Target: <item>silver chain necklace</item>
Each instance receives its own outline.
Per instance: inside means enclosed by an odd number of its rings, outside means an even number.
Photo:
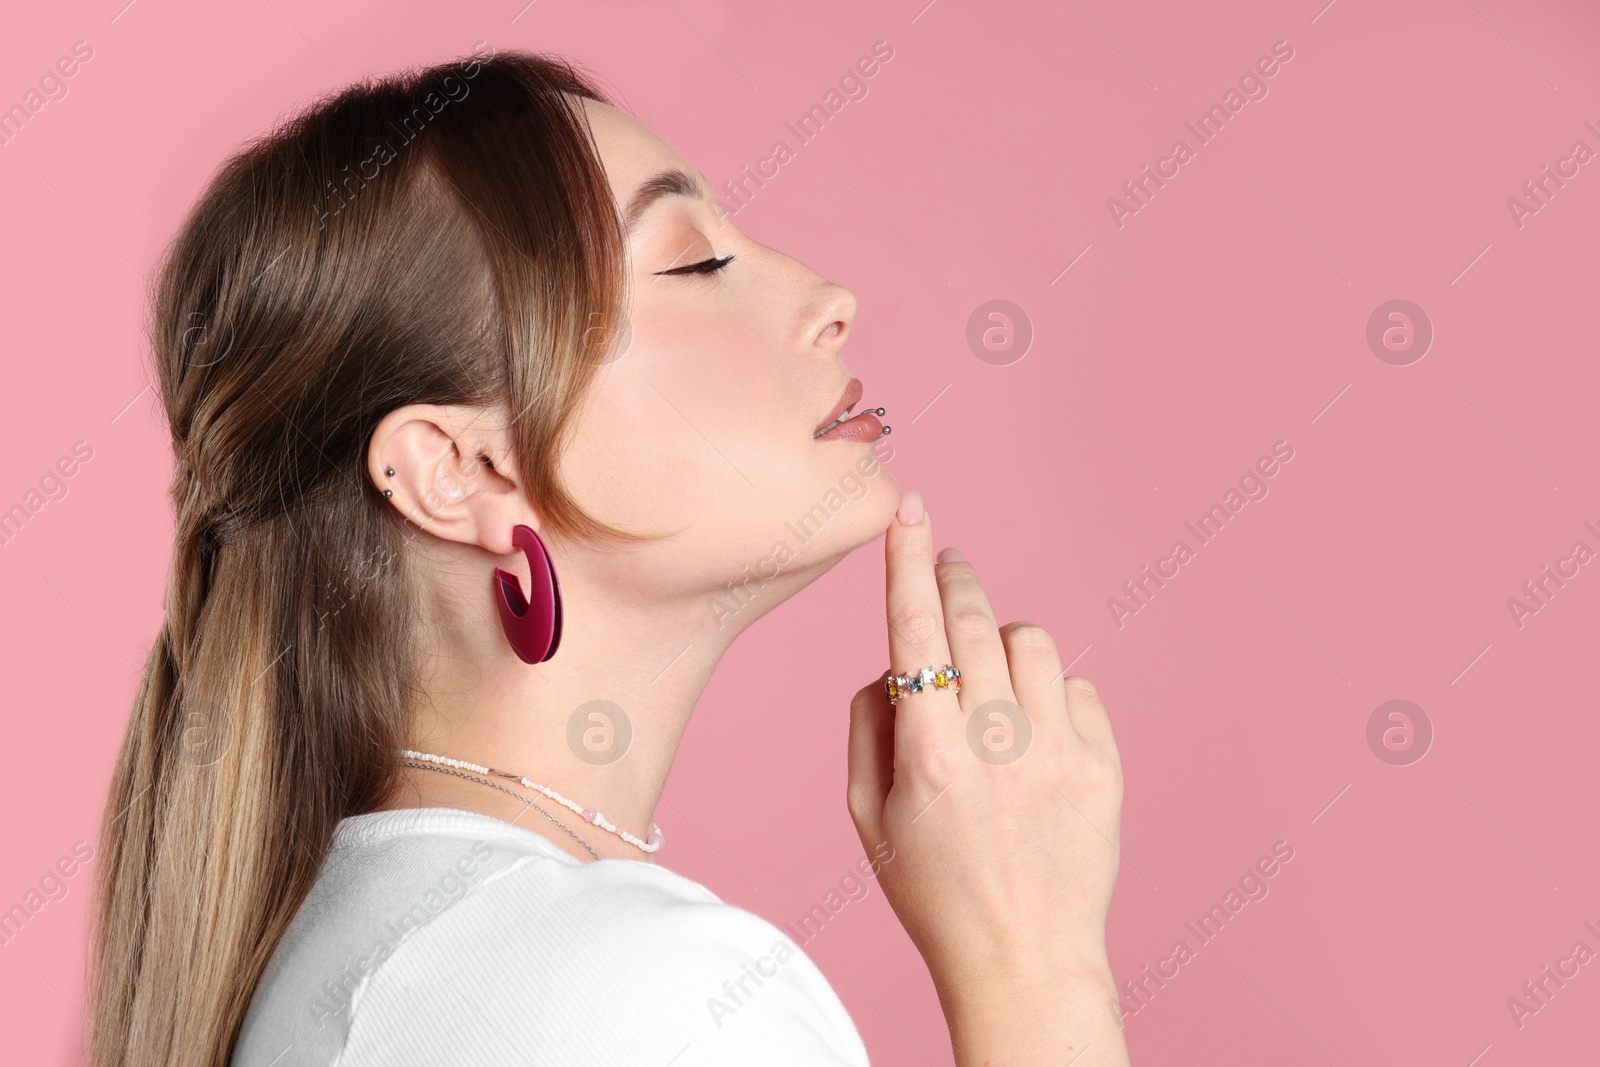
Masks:
[[[403,761],[403,766],[439,772],[474,781],[498,790],[515,798],[528,807],[532,807],[554,823],[581,845],[595,860],[601,859],[600,855],[585,841],[552,814],[522,795],[491,781],[453,769],[424,763]]]

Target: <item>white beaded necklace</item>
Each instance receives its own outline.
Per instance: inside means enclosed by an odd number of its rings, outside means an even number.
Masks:
[[[582,807],[551,789],[522,776],[461,760],[410,750],[401,750],[401,756],[431,763],[495,776],[515,781],[527,788],[538,792],[578,814],[580,818],[617,836],[645,853],[653,853],[659,850],[664,842],[664,837],[654,822],[648,840],[643,840],[610,822],[598,811]]]

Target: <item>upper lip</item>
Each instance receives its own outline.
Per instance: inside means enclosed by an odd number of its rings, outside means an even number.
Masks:
[[[857,404],[862,396],[863,388],[859,379],[851,378],[845,387],[842,395],[833,409],[814,429],[813,436],[815,436],[831,423],[838,419]]]

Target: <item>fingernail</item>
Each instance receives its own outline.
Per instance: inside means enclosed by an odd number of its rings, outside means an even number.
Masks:
[[[937,561],[941,563],[950,562],[965,562],[964,556],[956,549],[952,547],[946,547],[939,552],[937,556]]]
[[[920,522],[924,515],[924,503],[922,495],[916,491],[903,491],[897,513],[898,520],[905,525],[912,525]]]

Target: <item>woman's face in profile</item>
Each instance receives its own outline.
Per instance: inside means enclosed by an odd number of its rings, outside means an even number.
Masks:
[[[901,491],[891,475],[874,461],[872,441],[818,440],[812,435],[836,410],[852,377],[840,358],[857,310],[855,297],[798,261],[751,239],[734,226],[694,167],[647,127],[615,108],[584,100],[614,198],[626,215],[639,190],[664,172],[681,171],[696,186],[659,196],[635,217],[627,238],[627,325],[621,341],[597,375],[562,459],[562,476],[581,506],[604,521],[658,531],[683,531],[668,543],[676,579],[710,577],[717,583],[739,578],[743,567],[767,577],[830,562],[885,530]],[[868,379],[856,412],[880,405],[882,383]]]

